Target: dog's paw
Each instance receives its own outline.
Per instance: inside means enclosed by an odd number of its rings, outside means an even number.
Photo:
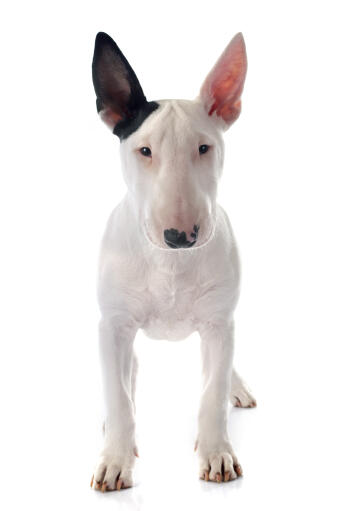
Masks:
[[[242,382],[238,385],[232,386],[230,398],[233,406],[243,408],[253,408],[257,406],[256,400],[247,386]]]
[[[132,476],[135,459],[136,449],[134,448],[132,453],[117,455],[116,450],[112,449],[105,449],[101,454],[96,466],[91,482],[91,487],[102,492],[125,489],[133,486],[133,480]]]
[[[202,446],[198,446],[199,456],[199,478],[206,481],[221,482],[227,482],[236,479],[242,475],[242,469],[230,445],[226,444],[219,449],[209,449]]]

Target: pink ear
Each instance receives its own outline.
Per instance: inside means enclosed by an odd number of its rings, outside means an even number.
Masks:
[[[244,84],[247,67],[246,51],[245,44],[242,34],[238,33],[230,42],[202,85],[200,95],[209,115],[215,114],[223,119],[229,127],[239,116],[241,109],[241,103],[240,99]]]

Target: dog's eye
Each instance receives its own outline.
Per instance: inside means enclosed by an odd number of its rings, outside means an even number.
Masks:
[[[204,154],[209,150],[209,146],[205,144],[201,145],[199,147],[199,152],[200,154]]]
[[[141,149],[139,150],[142,155],[147,157],[151,157],[152,154],[150,148],[146,147],[141,147],[143,148],[139,148]]]

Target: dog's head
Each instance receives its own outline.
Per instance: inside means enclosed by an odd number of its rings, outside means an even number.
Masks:
[[[99,33],[96,38],[93,65],[93,80],[97,98],[97,109],[102,119],[121,140],[121,154],[124,176],[138,213],[138,219],[141,223],[147,237],[156,245],[163,248],[185,248],[201,246],[211,238],[215,224],[215,214],[217,183],[222,171],[224,150],[222,133],[238,118],[241,108],[241,98],[247,67],[245,46],[242,34],[237,34],[229,44],[204,82],[199,95],[194,101],[174,100],[147,101],[136,75],[114,41],[106,33]]]

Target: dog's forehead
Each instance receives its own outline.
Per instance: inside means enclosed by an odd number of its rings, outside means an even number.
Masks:
[[[218,129],[208,116],[203,107],[198,101],[180,100],[160,100],[155,102],[160,106],[156,110],[152,112],[138,128],[128,139],[131,143],[138,144],[150,142],[155,143],[161,143],[167,140],[174,140],[175,142],[184,141],[188,142],[196,138],[205,136],[212,139],[219,137]]]

